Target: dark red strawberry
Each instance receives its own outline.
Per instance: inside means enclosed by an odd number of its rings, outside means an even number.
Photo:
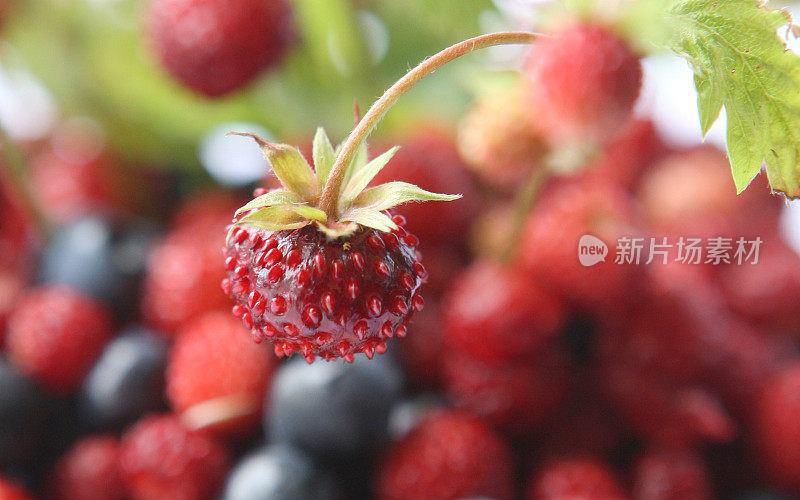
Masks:
[[[446,391],[453,404],[483,418],[500,429],[509,433],[522,436],[540,434],[564,401],[571,386],[573,370],[561,352],[554,348],[523,360],[508,360],[498,364],[489,364],[465,354],[450,351],[444,355],[444,370]]]
[[[242,434],[252,430],[259,425],[261,412],[274,365],[273,358],[266,356],[264,347],[253,343],[239,322],[228,313],[221,311],[212,311],[204,314],[190,322],[181,330],[171,351],[166,376],[168,398],[174,410],[182,414],[182,418],[194,428],[203,428],[218,434]]]
[[[501,363],[514,359],[527,359],[548,344],[565,324],[566,312],[561,300],[549,294],[541,287],[514,268],[489,261],[477,261],[459,276],[445,302],[443,314],[447,343],[467,353],[474,358],[488,362]]]
[[[376,481],[376,495],[379,500],[394,500],[417,499],[421,495],[430,500],[462,498],[486,496],[500,500],[512,498],[513,488],[513,466],[507,445],[484,424],[473,417],[462,413],[441,411],[428,415],[409,433],[391,447],[379,466]]]
[[[642,71],[639,59],[630,46],[607,27],[593,24],[570,24],[560,28],[550,37],[543,38],[531,47],[524,67],[533,115],[543,134],[555,142],[568,144],[576,142],[594,144],[601,143],[613,137],[629,117],[640,92]]]
[[[352,363],[356,353],[362,352],[369,358],[386,350],[388,338],[406,336],[408,322],[414,312],[423,308],[424,300],[418,290],[428,276],[417,248],[420,239],[404,228],[407,219],[400,215],[389,216],[386,210],[409,201],[454,200],[457,196],[435,194],[408,183],[398,181],[367,187],[397,151],[396,147],[368,161],[365,147],[357,147],[349,167],[337,161],[335,152],[323,130],[319,129],[314,139],[313,154],[316,171],[312,169],[299,150],[291,146],[271,143],[252,135],[265,153],[284,189],[263,193],[237,211],[233,226],[229,230],[224,254],[227,277],[222,283],[223,290],[237,301],[232,311],[252,333],[257,342],[266,339],[273,343],[276,355],[283,357],[298,352],[310,363],[319,355],[327,361],[340,357]]]
[[[209,500],[216,497],[224,482],[229,466],[229,453],[222,444],[201,431],[190,431],[175,415],[155,415],[146,417],[129,430],[122,438],[120,460],[123,482],[130,497],[134,500]]]
[[[4,477],[0,476],[0,499],[5,500],[34,500],[34,496],[22,486],[11,480]]]
[[[401,227],[386,233],[368,228],[361,229],[346,238],[330,239],[313,226],[291,231],[274,232],[249,228],[236,228],[231,235],[226,252],[226,265],[228,276],[222,287],[237,301],[234,311],[258,341],[268,339],[275,344],[275,353],[280,357],[298,352],[311,362],[317,354],[327,360],[342,357],[351,362],[356,353],[364,352],[369,357],[386,350],[386,341],[393,337],[405,337],[407,330],[407,323],[414,311],[423,308],[424,301],[418,290],[428,273],[415,254],[416,237]]]
[[[8,319],[7,348],[9,357],[21,370],[55,392],[66,393],[76,389],[111,336],[111,324],[110,313],[96,301],[64,287],[52,286],[33,289],[22,298]]]
[[[84,499],[89,500],[122,500],[126,498],[125,490],[122,484],[119,461],[120,445],[118,439],[112,436],[91,436],[82,439],[74,445],[57,463],[50,485],[51,497],[56,500]]]
[[[157,57],[173,76],[195,91],[210,97],[217,97],[236,90],[246,85],[265,69],[278,63],[294,38],[294,25],[289,5],[283,0],[155,0],[150,3],[147,23],[150,39]]]
[[[635,467],[633,479],[633,499],[638,500],[678,500],[682,499],[701,500],[709,500],[715,498],[707,469],[701,458],[691,451],[683,451],[669,450],[667,451],[653,451],[649,452],[639,459]]]
[[[397,356],[411,381],[422,388],[437,388],[441,386],[442,380],[442,364],[447,348],[442,329],[441,314],[440,316],[441,307],[438,301],[427,299],[424,309],[416,313],[408,326],[408,335],[403,342],[397,343],[395,347]]]
[[[612,469],[601,462],[587,458],[567,458],[554,461],[546,465],[534,475],[530,482],[526,496],[527,500],[561,500],[579,498],[583,500],[622,500],[628,497],[623,486]]]

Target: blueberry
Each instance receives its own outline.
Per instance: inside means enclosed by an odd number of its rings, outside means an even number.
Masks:
[[[384,356],[371,361],[360,357],[352,364],[341,362],[316,362],[310,365],[298,358],[282,366],[274,380],[270,398],[265,409],[265,424],[268,434],[274,441],[291,443],[320,457],[327,458],[363,456],[375,450],[386,440],[388,433],[388,418],[390,410],[401,394],[402,376],[397,366],[390,358]]]
[[[136,420],[144,413],[160,410],[164,407],[163,395],[164,389],[164,372],[167,361],[168,347],[164,339],[156,334],[144,328],[135,326],[123,329],[121,335],[109,343],[96,363],[87,376],[81,389],[78,406],[82,421],[91,429],[119,429]]]
[[[445,403],[439,396],[432,394],[423,394],[412,399],[408,399],[398,402],[390,411],[388,428],[392,439],[400,439],[416,427],[419,422],[432,412],[445,407]]]
[[[270,445],[247,455],[234,467],[228,478],[222,500],[279,500],[330,499],[335,498],[331,483],[310,458],[298,449],[285,445]]]
[[[42,284],[61,283],[107,303],[122,317],[135,310],[140,279],[144,271],[149,251],[158,234],[153,226],[143,221],[122,221],[108,215],[94,214],[75,219],[63,227],[53,235],[42,253],[39,268],[39,279]]]
[[[0,358],[0,466],[15,462],[21,462],[31,459],[40,451],[53,414],[53,400],[35,383],[17,371],[9,361]]]

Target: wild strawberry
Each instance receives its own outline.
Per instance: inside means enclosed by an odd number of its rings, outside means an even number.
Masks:
[[[404,341],[395,345],[397,357],[408,376],[418,386],[426,388],[436,388],[440,386],[442,381],[442,361],[445,355],[446,347],[440,316],[441,306],[437,300],[427,300],[424,309],[415,314],[413,321],[408,325],[409,332]]]
[[[670,235],[707,238],[723,236],[729,237],[756,236],[765,232],[775,233],[781,204],[778,198],[770,195],[768,189],[755,185],[740,195],[736,194],[730,174],[730,165],[724,153],[715,147],[705,145],[673,153],[665,157],[655,164],[641,179],[637,193],[645,218],[660,235]],[[764,179],[755,179],[754,184],[764,183]]]
[[[155,0],[150,4],[147,23],[150,39],[157,58],[173,76],[195,91],[210,97],[217,97],[243,87],[265,69],[278,63],[295,36],[290,6],[283,0]]]
[[[399,500],[419,498],[421,492],[430,500],[486,496],[500,500],[511,498],[513,490],[513,466],[508,446],[478,419],[462,413],[441,411],[433,413],[426,417],[409,433],[389,449],[380,466],[376,482],[376,497],[381,500]]]
[[[526,60],[524,72],[527,77],[528,92],[533,107],[532,112],[544,135],[558,143],[602,143],[614,136],[627,120],[639,95],[642,77],[642,68],[638,57],[629,45],[606,27],[592,24],[571,24],[560,28],[551,37],[545,38],[532,46]]]
[[[472,219],[478,210],[478,198],[472,182],[466,174],[465,167],[458,154],[452,138],[443,130],[429,126],[404,138],[400,142],[401,146],[390,163],[376,175],[373,184],[388,182],[395,179],[426,187],[427,189],[439,192],[447,191],[460,193],[463,197],[451,203],[434,205],[422,203],[410,203],[403,207],[403,215],[407,220],[406,229],[425,242],[423,251],[434,245],[461,246]]]
[[[481,417],[504,431],[517,435],[533,435],[542,431],[543,427],[561,406],[571,386],[571,368],[558,350],[551,348],[525,360],[508,360],[498,364],[489,364],[465,354],[448,353],[444,360],[444,370],[446,391],[453,404]]]
[[[633,482],[633,499],[638,500],[669,500],[678,499],[711,500],[714,496],[710,479],[705,465],[700,457],[690,451],[657,451],[649,452],[639,459],[635,467]]]
[[[4,477],[0,476],[0,498],[4,500],[34,500],[34,496],[22,486],[11,480]]]
[[[119,463],[120,444],[117,438],[110,436],[98,436],[84,438],[75,444],[57,463],[50,485],[51,497],[57,500],[83,499],[90,500],[113,500],[126,498],[121,479]]]
[[[229,466],[228,453],[224,446],[203,432],[188,430],[175,415],[155,415],[144,418],[121,438],[120,464],[123,480],[128,493],[133,500],[198,500],[215,498],[222,486]]]
[[[565,458],[548,464],[538,471],[531,481],[528,488],[526,498],[530,500],[559,500],[569,498],[580,498],[586,500],[610,500],[617,499],[621,500],[627,497],[624,488],[614,472],[601,462],[586,458]]]
[[[615,263],[616,246],[620,237],[635,238],[639,232],[634,221],[634,213],[630,196],[620,188],[604,182],[591,181],[587,178],[556,183],[546,188],[539,203],[531,213],[523,230],[518,251],[519,264],[537,282],[560,294],[578,307],[594,310],[616,307],[630,289],[631,280],[636,270],[633,266]],[[608,254],[604,260],[590,267],[582,266],[578,256],[579,242],[584,235],[594,236],[608,245]]]
[[[489,362],[501,363],[513,359],[527,359],[548,344],[565,324],[566,314],[564,304],[515,270],[490,261],[478,261],[466,270],[457,280],[445,303],[443,314],[447,342],[475,358]]]
[[[225,434],[246,432],[258,426],[264,399],[274,364],[272,359],[264,355],[264,349],[248,339],[247,332],[236,319],[226,312],[211,311],[193,320],[181,330],[171,351],[166,377],[167,383],[167,395],[175,411],[182,413],[182,418],[194,428],[204,428]]]
[[[226,278],[221,287],[237,302],[233,309],[257,342],[268,338],[275,346],[275,353],[280,357],[298,352],[310,363],[318,356],[328,360],[340,357],[352,362],[356,353],[362,352],[368,357],[385,351],[388,338],[405,336],[410,316],[425,304],[418,290],[428,275],[417,251],[418,238],[404,229],[405,218],[398,215],[391,218],[383,211],[406,201],[451,200],[457,197],[430,193],[403,181],[366,187],[395,152],[394,148],[367,163],[365,150],[359,151],[350,167],[333,173],[344,186],[330,202],[336,205],[335,217],[314,205],[321,197],[321,188],[334,163],[334,150],[321,128],[314,140],[314,156],[317,172],[313,171],[299,151],[291,146],[272,144],[256,137],[286,190],[271,191],[256,198],[238,211],[234,226],[229,231],[225,253]]]
[[[757,403],[754,414],[754,441],[764,474],[777,484],[800,492],[800,421],[796,417],[800,408],[800,363],[795,362],[787,366],[772,378],[766,386]]]
[[[543,167],[543,158],[547,150],[541,134],[533,122],[533,115],[526,109],[520,92],[515,90],[486,95],[478,99],[472,108],[459,124],[458,137],[459,150],[469,168],[475,173],[479,180],[492,187],[504,190],[515,188],[517,184],[526,180],[535,169]]]
[[[222,192],[209,192],[195,196],[178,208],[172,224],[173,229],[155,247],[150,255],[143,287],[142,306],[145,319],[168,335],[174,335],[176,331],[197,315],[210,310],[228,309],[230,302],[218,286],[225,274],[219,263],[221,248],[224,243],[223,229],[231,222],[231,213],[240,203],[234,195]]]
[[[9,357],[21,370],[52,390],[61,393],[69,392],[77,388],[110,337],[111,323],[109,312],[94,300],[63,287],[53,286],[34,289],[21,299],[8,321],[7,346]]]

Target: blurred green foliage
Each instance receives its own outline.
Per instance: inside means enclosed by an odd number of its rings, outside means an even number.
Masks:
[[[272,69],[247,88],[222,99],[208,100],[186,90],[164,73],[152,57],[144,30],[145,0],[30,0],[20,3],[5,30],[5,38],[28,67],[49,86],[66,115],[83,114],[96,118],[105,126],[112,146],[124,159],[137,164],[162,168],[196,169],[199,165],[196,153],[197,140],[219,122],[246,121],[262,124],[280,138],[309,139],[317,125],[324,125],[335,140],[342,138],[352,125],[352,105],[355,98],[364,110],[385,88],[423,58],[455,42],[479,33],[479,12],[492,7],[488,0],[292,0],[301,38],[280,67]],[[420,114],[448,117],[462,110],[467,102],[471,67],[454,65],[438,73],[415,89],[390,115],[386,127],[398,126]],[[389,36],[387,56],[374,65],[359,19],[365,9],[383,21]]]

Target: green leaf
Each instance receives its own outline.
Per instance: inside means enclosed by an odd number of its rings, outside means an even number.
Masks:
[[[371,208],[352,208],[345,213],[340,219],[344,222],[354,222],[384,232],[388,232],[399,227],[393,222],[389,216],[370,207]]]
[[[335,155],[333,147],[327,135],[322,127],[318,127],[317,131],[313,140],[313,154],[314,166],[320,190],[325,185],[335,159]]]
[[[703,133],[707,132],[724,106],[728,122],[727,137],[728,151],[737,192],[743,191],[761,169],[764,161],[772,188],[792,198],[800,197],[800,58],[787,49],[775,31],[791,21],[785,12],[769,10],[756,0],[662,0],[659,19],[668,24],[666,46],[689,61],[695,71],[695,83],[698,93],[698,107]]]
[[[271,206],[248,214],[236,223],[236,225],[243,226],[252,226],[275,231],[300,228],[312,222],[303,215],[297,213],[292,206]]]
[[[240,208],[236,212],[237,215],[257,208],[262,208],[270,206],[279,205],[297,204],[304,202],[298,195],[290,191],[282,190],[275,190],[255,198]]]
[[[393,181],[364,190],[353,202],[354,209],[366,207],[379,212],[408,202],[437,201],[452,201],[461,198],[461,195],[450,195],[433,193],[422,189],[415,185],[406,182],[398,181]]]
[[[346,185],[340,196],[340,205],[345,206],[349,205],[367,186],[387,163],[391,160],[399,148],[399,146],[395,146],[385,152],[372,160],[359,170],[357,171]]]
[[[319,187],[314,172],[299,150],[289,145],[271,143],[254,134],[248,133],[231,132],[231,134],[251,137],[258,143],[272,167],[275,174],[285,188],[297,194],[305,201],[315,201],[319,194]]]

